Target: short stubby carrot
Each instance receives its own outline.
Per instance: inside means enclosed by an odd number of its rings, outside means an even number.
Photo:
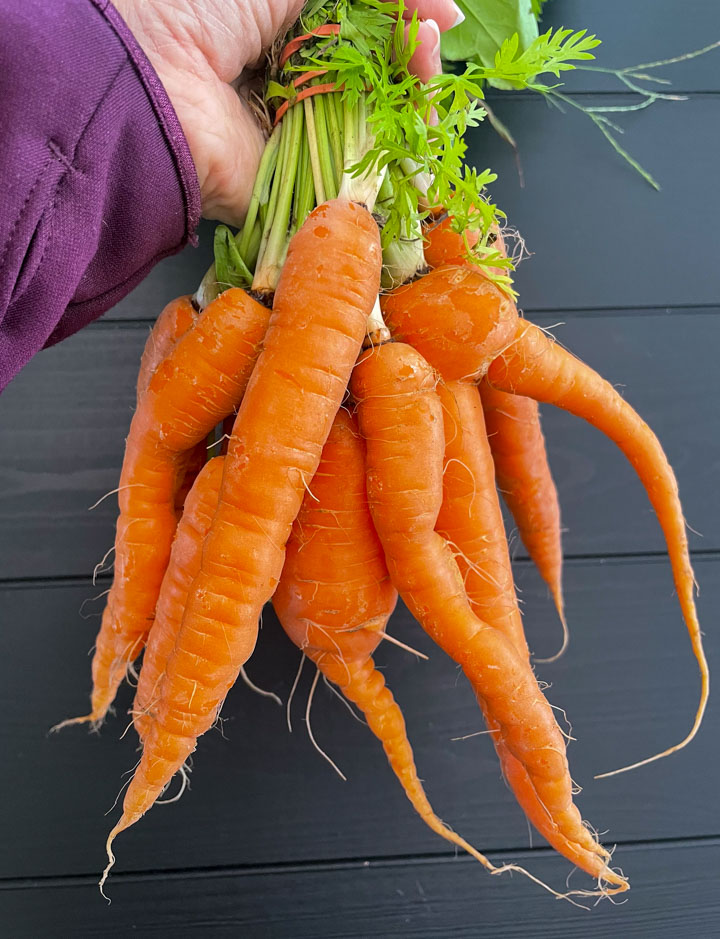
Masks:
[[[355,418],[341,408],[323,450],[322,458],[292,530],[280,582],[272,601],[281,624],[294,643],[314,662],[321,673],[341,689],[345,697],[362,711],[370,729],[382,743],[389,763],[414,808],[431,830],[485,862],[485,858],[439,819],[429,802],[417,773],[401,710],[371,656],[381,640],[398,596],[387,571],[383,550],[374,527],[367,500],[365,472],[365,448]]]
[[[255,645],[261,608],[274,592],[282,570],[286,544],[306,490],[317,469],[323,447],[346,389],[380,285],[381,251],[378,228],[372,216],[361,206],[337,199],[317,207],[291,241],[275,297],[272,317],[261,353],[236,418],[226,457],[218,508],[203,548],[201,569],[192,586],[181,628],[158,690],[153,723],[147,734],[143,755],[125,796],[122,816],[108,838],[108,852],[116,834],[134,823],[148,810],[194,749],[197,737],[212,726],[225,697]]]
[[[536,567],[549,588],[564,629],[564,643],[554,658],[562,654],[567,644],[562,583],[563,557],[562,553],[560,508],[557,491],[549,465],[537,402],[527,397],[503,392],[482,381],[479,386],[498,487],[517,525],[520,537]]]
[[[701,695],[692,728],[684,740],[659,754],[634,764],[633,768],[674,752],[686,745],[697,733],[706,707],[709,691],[709,673],[704,651],[693,591],[695,581],[690,561],[685,523],[674,473],[655,434],[618,392],[596,372],[552,340],[538,327],[525,321],[519,321],[515,342],[491,365],[486,379],[493,388],[530,397],[538,401],[553,404],[586,420],[613,440],[632,464],[645,488],[664,533],[679,601],[701,676]]]
[[[166,305],[159,315],[146,342],[142,355],[136,384],[138,404],[144,394],[157,367],[170,353],[178,341],[194,324],[198,316],[191,297],[186,295],[175,299]]]
[[[235,287],[222,294],[208,306],[192,328],[179,340],[168,356],[157,365],[131,423],[119,486],[120,514],[116,528],[114,577],[97,640],[92,666],[93,684],[90,715],[68,722],[102,721],[130,664],[140,653],[155,616],[155,608],[177,524],[176,498],[187,469],[188,454],[241,401],[270,318],[270,311]]]
[[[451,382],[446,385],[440,382],[436,389],[442,405],[445,442],[442,503],[435,528],[451,545],[463,578],[467,596],[476,615],[505,634],[512,641],[520,655],[527,657],[528,651],[516,595],[504,524],[495,485],[495,473],[478,390],[474,385],[461,382]]]
[[[399,287],[383,298],[382,307],[387,325],[393,337],[414,346],[447,381],[459,380],[472,381],[481,378],[490,363],[513,339],[518,317],[514,303],[481,273],[469,267],[448,266],[438,268],[414,282]]]
[[[366,440],[368,496],[376,529],[382,543],[393,582],[416,619],[445,652],[464,668],[494,732],[523,769],[546,813],[542,830],[556,835],[553,844],[566,851],[573,863],[613,888],[602,888],[601,892],[627,890],[627,882],[608,867],[609,855],[585,826],[572,798],[572,788],[563,739],[551,709],[540,690],[528,660],[503,633],[478,618],[471,609],[458,565],[446,540],[434,530],[442,501],[443,454],[445,447],[442,407],[436,388],[436,374],[415,350],[402,343],[388,343],[363,354],[354,372],[350,388],[357,403],[360,428]]]
[[[205,464],[190,488],[172,546],[170,558],[158,598],[153,627],[149,635],[138,680],[133,709],[134,727],[142,741],[151,725],[156,692],[170,654],[175,646],[190,588],[200,569],[203,543],[217,508],[224,461],[224,457],[218,456]]]

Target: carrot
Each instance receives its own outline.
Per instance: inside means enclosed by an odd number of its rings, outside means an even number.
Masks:
[[[562,588],[562,558],[560,512],[556,488],[549,468],[537,403],[520,396],[509,396],[480,384],[498,484],[518,527],[520,535],[530,555],[550,589],[563,627],[563,644],[550,661],[560,656],[567,646],[568,634],[565,618]],[[451,229],[452,219],[446,218],[428,225],[426,232],[425,257],[431,268],[445,264],[467,265],[465,238]],[[494,247],[505,257],[504,242],[499,232],[495,232],[496,238]],[[477,233],[470,232],[467,239],[470,247],[477,241]]]
[[[694,577],[690,561],[685,525],[675,477],[657,438],[648,426],[614,388],[593,370],[554,342],[539,328],[525,321],[519,321],[515,342],[490,366],[487,377],[488,384],[499,390],[525,395],[539,401],[553,404],[583,418],[603,432],[618,445],[635,469],[646,490],[664,533],[679,601],[701,677],[700,699],[691,730],[681,742],[659,753],[623,769],[635,768],[679,750],[693,739],[702,721],[709,693],[709,673],[693,593]]]
[[[537,402],[529,398],[499,391],[484,381],[479,385],[498,486],[517,525],[520,536],[530,556],[550,590],[563,627],[563,642],[560,649],[549,661],[556,659],[564,652],[568,641],[562,586],[562,555],[560,510],[557,490],[550,470]]]
[[[586,872],[612,886],[602,893],[627,890],[627,882],[608,867],[609,854],[585,827],[572,799],[572,788],[563,739],[551,709],[540,690],[525,653],[521,656],[507,636],[478,618],[471,609],[459,569],[447,541],[434,530],[442,500],[444,436],[442,411],[434,372],[416,351],[405,344],[387,343],[363,355],[351,378],[351,390],[358,404],[359,425],[367,443],[368,496],[375,526],[384,548],[390,576],[413,615],[444,651],[463,668],[488,718],[491,729],[522,768],[539,801],[545,808],[545,828],[556,834],[555,844]]]
[[[505,634],[513,643],[519,655],[527,658],[528,650],[516,597],[503,520],[496,491],[493,462],[485,426],[481,401],[476,387],[467,383],[453,382],[446,385],[439,383],[436,388],[443,410],[445,441],[442,503],[435,528],[456,552],[456,559],[464,581],[466,593],[476,615]]]
[[[466,841],[445,826],[432,809],[419,779],[401,711],[371,655],[385,634],[386,624],[396,604],[397,593],[390,580],[382,550],[368,507],[365,476],[365,449],[355,418],[341,408],[336,417],[319,466],[292,530],[281,579],[272,601],[276,612],[288,636],[366,717],[368,726],[381,742],[389,762],[409,800],[425,823],[440,836],[475,855],[479,855]]]
[[[113,862],[111,844],[117,834],[136,822],[147,811],[195,748],[197,737],[211,728],[226,694],[255,646],[261,609],[274,592],[282,570],[284,549],[307,487],[317,468],[323,447],[342,399],[364,336],[366,323],[379,289],[381,254],[378,226],[365,208],[343,200],[334,200],[317,207],[291,241],[274,300],[273,313],[261,353],[236,418],[225,462],[219,505],[203,549],[201,569],[192,586],[180,630],[158,691],[154,721],[147,735],[143,755],[125,796],[122,816],[108,837],[108,871]]]
[[[209,461],[200,472],[190,490],[176,532],[171,551],[170,559],[162,584],[156,608],[154,624],[149,636],[138,681],[133,709],[135,727],[140,738],[144,739],[152,722],[157,686],[164,672],[166,663],[173,649],[182,619],[190,588],[200,569],[202,546],[217,508],[224,458],[220,456]]]
[[[146,391],[153,375],[158,366],[170,353],[177,342],[194,324],[198,315],[194,307],[190,296],[182,296],[168,303],[158,317],[148,338],[143,351],[137,381],[137,398],[138,404]]]
[[[427,263],[432,269],[445,265],[464,265],[469,263],[466,258],[468,248],[473,248],[479,240],[479,233],[475,231],[468,231],[465,236],[452,230],[452,218],[446,216],[439,219],[429,221],[425,228],[424,256]],[[504,239],[498,229],[494,227],[491,232],[495,239],[491,247],[504,257],[505,253]],[[489,268],[492,272],[500,273],[500,268]],[[477,269],[477,264],[472,266]]]
[[[413,283],[399,287],[383,298],[382,310],[393,337],[411,345],[438,370],[446,381],[464,380],[471,381],[481,378],[490,363],[513,339],[517,321],[517,311],[513,302],[477,270],[468,267],[448,266],[438,268]]]
[[[115,546],[115,574],[102,621],[92,665],[93,683],[90,714],[65,723],[103,720],[130,663],[139,655],[151,626],[177,523],[175,500],[187,468],[188,452],[205,438],[211,429],[240,403],[271,315],[268,310],[235,287],[215,299],[156,369],[132,419],[119,487],[120,515],[118,519]]]

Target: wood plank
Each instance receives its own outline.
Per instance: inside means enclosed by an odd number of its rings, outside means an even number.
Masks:
[[[697,96],[680,104],[660,106],[622,116],[626,131],[621,143],[656,177],[663,189],[658,194],[616,155],[585,115],[560,112],[531,97],[510,98],[497,102],[497,113],[517,137],[526,188],[521,188],[511,151],[488,126],[480,127],[470,139],[468,161],[481,169],[489,165],[500,174],[490,193],[525,239],[532,256],[520,266],[516,278],[522,305],[529,310],[684,306],[716,303],[720,290],[720,272],[715,255],[714,221],[720,210],[720,191],[714,182],[716,155],[720,150],[720,96]],[[600,99],[583,98],[585,105],[599,104]]]
[[[158,807],[117,842],[118,870],[154,870],[444,852],[446,846],[416,819],[388,768],[376,739],[320,684],[311,717],[315,736],[349,777],[344,784],[309,743],[302,720],[311,677],[307,668],[293,708],[295,733],[288,735],[283,710],[238,684],[223,709],[223,733],[208,733],[195,756],[191,790],[176,804]],[[608,843],[720,834],[716,800],[720,699],[714,698],[699,738],[688,750],[631,774],[594,782],[592,775],[648,755],[680,739],[690,724],[699,685],[665,562],[570,563],[566,576],[567,607],[573,638],[568,654],[555,665],[537,665],[538,677],[553,684],[549,700],[566,710],[577,741],[569,749],[574,778],[586,788],[578,801],[584,815],[607,834]],[[137,760],[132,731],[120,742],[132,689],[123,689],[115,718],[96,736],[74,727],[48,738],[50,724],[86,709],[90,649],[99,620],[78,617],[79,604],[93,592],[84,586],[54,584],[0,589],[5,648],[0,667],[0,751],[5,755],[0,772],[1,877],[92,873],[103,868],[103,842],[116,812],[106,817],[126,773]],[[376,658],[405,712],[421,777],[438,812],[474,843],[486,849],[527,849],[529,830],[502,781],[488,736],[452,740],[483,729],[473,694],[452,663],[436,649],[403,609],[391,621],[391,632],[431,656],[427,663],[385,643]],[[267,609],[257,650],[247,668],[253,680],[287,698],[299,658]],[[560,632],[545,592],[527,564],[519,575],[530,646],[545,656],[556,649]],[[720,659],[720,635],[709,627],[720,604],[720,558],[702,558],[696,566],[711,667]]]
[[[197,935],[219,937],[245,935],[260,939],[359,939],[370,936],[423,937],[453,936],[474,939],[577,938],[604,939],[608,936],[666,939],[679,935],[708,938],[719,936],[720,906],[717,879],[720,874],[720,846],[716,841],[656,846],[634,846],[625,851],[624,862],[634,887],[622,905],[604,902],[589,911],[555,901],[521,876],[489,878],[474,862],[463,859],[411,860],[357,863],[329,868],[241,871],[116,879],[108,888],[114,902],[108,908],[89,879],[71,883],[39,883],[29,888],[0,889],[0,912],[8,934],[20,939],[62,933],[80,937],[143,936],[158,938]],[[513,857],[562,889],[565,875],[561,862],[548,854]]]
[[[117,485],[125,440],[134,405],[133,386],[147,325],[93,327],[39,356],[6,390],[0,406],[0,578],[88,575],[113,543],[117,501],[113,495],[91,512],[87,508]],[[554,330],[559,339],[616,384],[657,431],[677,472],[688,521],[706,537],[690,536],[694,548],[720,549],[720,501],[713,497],[720,464],[720,410],[707,390],[715,385],[716,350],[720,345],[720,316],[690,311],[673,316],[658,311],[636,315],[625,313],[563,317],[567,324]],[[569,554],[608,554],[664,550],[660,529],[634,473],[615,447],[582,422],[547,407],[544,418],[552,465],[558,482],[566,528],[565,549]],[[538,316],[541,325],[558,323],[558,316]]]
[[[670,58],[694,51],[720,39],[720,6],[713,0],[694,0],[691,5],[679,6],[675,0],[635,0],[630,9],[626,4],[601,0],[554,0],[546,5],[541,25],[542,30],[562,26],[575,29],[586,29],[603,40],[596,52],[596,62],[591,64],[605,67],[618,68]],[[720,91],[720,49],[711,53],[658,70],[657,74],[672,81],[671,92]],[[589,92],[622,90],[622,84],[597,73],[578,70],[561,76],[569,90]]]

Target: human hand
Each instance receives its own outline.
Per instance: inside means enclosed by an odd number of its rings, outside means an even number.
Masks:
[[[204,216],[236,225],[241,223],[248,204],[264,141],[262,132],[241,91],[250,79],[277,35],[289,27],[302,8],[303,0],[115,0],[115,5],[159,75],[182,125],[198,173]],[[419,45],[409,65],[423,82],[440,71],[440,32],[451,28],[462,15],[453,0],[407,0],[408,17],[416,10],[421,21],[417,37]]]

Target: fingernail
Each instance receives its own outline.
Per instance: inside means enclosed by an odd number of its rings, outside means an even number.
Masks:
[[[465,19],[465,15],[460,7],[455,3],[453,3],[453,7],[456,13],[456,17],[452,28],[453,28],[461,24]]]
[[[436,21],[432,19],[428,19],[424,21],[434,32],[436,37],[432,49],[431,54],[434,55],[439,54],[441,39],[440,29]]]

